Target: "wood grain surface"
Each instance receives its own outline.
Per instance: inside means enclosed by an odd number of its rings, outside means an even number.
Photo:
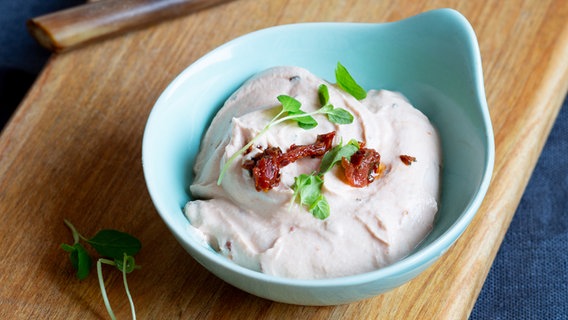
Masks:
[[[423,1],[403,0],[365,1],[238,0],[109,40],[53,56],[0,137],[0,212],[4,218],[0,226],[0,319],[92,319],[107,318],[95,275],[82,282],[76,279],[66,255],[59,247],[60,243],[73,241],[62,220],[69,219],[87,236],[102,228],[121,229],[142,239],[143,248],[136,260],[143,267],[128,276],[139,319],[467,319],[527,183],[568,87],[568,2],[563,0],[519,1]],[[146,119],[159,94],[177,74],[201,56],[224,42],[249,32],[274,25],[312,21],[343,21],[382,22],[398,20],[424,11],[448,6],[459,11],[469,19],[478,36],[483,63],[488,102],[496,136],[496,163],[492,184],[480,211],[456,245],[422,275],[404,286],[374,298],[352,304],[330,307],[302,307],[271,302],[245,293],[221,281],[203,268],[178,245],[156,213],[146,190],[141,164],[141,142]],[[105,268],[106,283],[110,299],[118,319],[129,319],[130,311],[119,273]]]

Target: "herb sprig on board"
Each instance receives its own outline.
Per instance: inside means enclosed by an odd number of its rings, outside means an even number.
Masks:
[[[87,278],[90,273],[92,263],[92,259],[85,247],[81,243],[81,241],[85,242],[91,246],[101,257],[96,262],[97,273],[101,292],[106,309],[111,319],[116,319],[107,296],[102,271],[102,265],[104,264],[116,267],[120,271],[122,272],[124,285],[131,309],[132,318],[136,319],[135,307],[129,290],[126,275],[141,267],[135,264],[134,256],[141,250],[141,242],[136,238],[130,234],[115,230],[109,229],[102,230],[97,233],[92,238],[86,238],[78,232],[74,225],[67,220],[63,221],[71,231],[73,238],[73,244],[62,244],[61,248],[69,253],[69,257],[72,264],[76,271],[76,276],[81,280]]]

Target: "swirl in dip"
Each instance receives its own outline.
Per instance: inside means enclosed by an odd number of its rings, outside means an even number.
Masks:
[[[399,260],[411,252],[430,231],[437,211],[440,185],[441,151],[437,132],[425,115],[416,109],[400,94],[383,90],[370,90],[365,99],[359,101],[337,87],[299,67],[275,67],[258,74],[249,80],[229,98],[213,120],[204,138],[194,169],[197,176],[189,189],[196,200],[188,202],[184,210],[191,224],[216,251],[242,266],[276,276],[305,279],[332,278],[362,273],[378,269]],[[292,201],[294,177],[317,171],[322,158],[303,158],[282,168],[280,184],[268,191],[257,191],[249,170],[243,169],[243,162],[269,147],[278,147],[285,151],[292,145],[305,145],[314,143],[317,135],[335,131],[334,145],[354,139],[379,152],[383,171],[375,181],[362,188],[355,188],[345,182],[342,165],[337,165],[324,175],[323,194],[329,203],[330,216],[323,220],[317,219],[298,203]],[[279,105],[277,97],[283,94],[293,97],[302,103],[302,111],[309,112],[319,109],[318,88],[320,84],[328,85],[331,105],[350,111],[354,117],[353,123],[345,125],[334,124],[321,115],[314,116],[318,123],[316,128],[305,130],[292,123],[284,122],[273,127],[258,139],[250,150],[231,163],[220,185],[216,183],[225,161],[257,135],[274,116]]]

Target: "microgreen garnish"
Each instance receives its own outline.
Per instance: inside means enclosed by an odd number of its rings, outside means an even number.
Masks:
[[[298,126],[304,129],[310,129],[315,127],[319,124],[317,122],[313,117],[314,115],[321,114],[327,115],[328,119],[332,122],[338,124],[347,124],[353,122],[353,116],[346,110],[339,108],[334,108],[332,104],[327,103],[317,110],[308,113],[301,110],[301,103],[293,97],[285,95],[281,95],[277,97],[280,104],[281,111],[255,136],[244,146],[240,150],[236,152],[227,160],[223,166],[218,179],[217,184],[220,185],[226,171],[232,162],[240,155],[250,148],[256,140],[267,132],[272,127],[285,121],[292,120],[296,122]]]
[[[72,232],[74,242],[72,245],[66,244],[61,245],[62,249],[69,252],[72,265],[77,271],[77,277],[82,280],[89,276],[92,261],[86,249],[80,242],[82,240],[90,245],[101,257],[97,261],[97,271],[100,288],[104,303],[111,319],[116,319],[107,296],[102,273],[102,264],[110,265],[115,267],[122,272],[124,285],[131,309],[132,318],[136,319],[134,304],[129,290],[126,278],[126,274],[141,267],[136,264],[133,256],[139,252],[141,248],[141,244],[139,240],[131,235],[120,231],[109,229],[101,230],[93,238],[87,238],[80,234],[74,226],[68,221],[64,220],[65,223]]]
[[[294,192],[291,202],[292,203],[298,199],[301,205],[305,205],[313,216],[319,219],[323,220],[329,216],[330,212],[329,205],[326,199],[323,195],[321,191],[323,184],[323,179],[321,175],[317,173],[310,174],[302,174],[294,178],[294,183],[291,188]]]
[[[342,64],[338,62],[337,67],[335,71],[336,81],[338,86],[358,100],[363,100],[366,96],[366,92],[353,78],[347,70]]]

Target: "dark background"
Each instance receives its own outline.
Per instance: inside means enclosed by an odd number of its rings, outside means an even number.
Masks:
[[[0,0],[0,128],[2,128],[27,91],[50,56],[50,52],[39,46],[27,32],[25,24],[26,20],[46,13],[81,4],[85,2],[80,0]]]
[[[568,319],[568,140],[568,100],[565,100],[562,108],[516,213],[478,300],[472,312],[471,319]],[[0,0],[0,129],[5,124],[49,58],[50,52],[40,47],[26,31],[25,20],[47,13],[85,3],[78,0]]]

